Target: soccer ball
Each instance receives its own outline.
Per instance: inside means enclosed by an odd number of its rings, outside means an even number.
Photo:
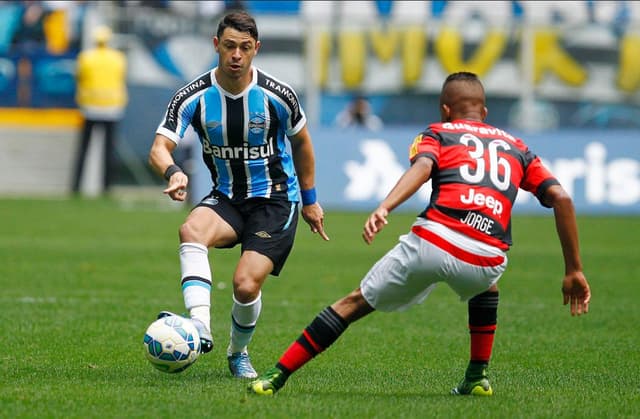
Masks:
[[[145,354],[147,358],[154,367],[161,371],[169,373],[177,373],[183,371],[193,364],[198,358],[200,351],[200,338],[197,329],[191,320],[177,315],[171,315],[154,321],[148,328],[144,336],[144,344]]]

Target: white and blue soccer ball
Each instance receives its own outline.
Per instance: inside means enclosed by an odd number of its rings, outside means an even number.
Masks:
[[[172,315],[155,320],[148,328],[144,336],[144,348],[146,357],[154,367],[161,371],[169,373],[177,373],[183,371],[193,364],[198,358],[200,351],[200,338],[197,329],[190,319],[175,315]]]

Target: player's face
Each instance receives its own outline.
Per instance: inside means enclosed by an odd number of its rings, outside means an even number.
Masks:
[[[241,32],[232,28],[226,28],[220,38],[214,36],[214,46],[219,55],[219,59],[218,68],[222,71],[224,75],[234,79],[238,79],[246,76],[250,69],[254,57],[257,53],[260,46],[260,41],[255,40],[248,32]]]

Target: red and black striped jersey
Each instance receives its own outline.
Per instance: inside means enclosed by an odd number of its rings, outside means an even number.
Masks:
[[[511,218],[512,208],[519,188],[533,193],[544,207],[542,197],[549,186],[559,184],[556,179],[522,140],[500,129],[481,122],[466,120],[457,120],[452,122],[434,123],[416,137],[411,145],[409,155],[411,163],[421,157],[431,158],[435,163],[431,176],[433,190],[429,204],[420,216],[443,224],[470,237],[505,250],[511,246]]]

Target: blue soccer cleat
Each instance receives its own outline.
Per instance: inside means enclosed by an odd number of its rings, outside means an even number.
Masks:
[[[244,352],[239,352],[231,354],[227,357],[229,369],[234,377],[239,378],[256,378],[258,375],[251,363],[248,353]]]

